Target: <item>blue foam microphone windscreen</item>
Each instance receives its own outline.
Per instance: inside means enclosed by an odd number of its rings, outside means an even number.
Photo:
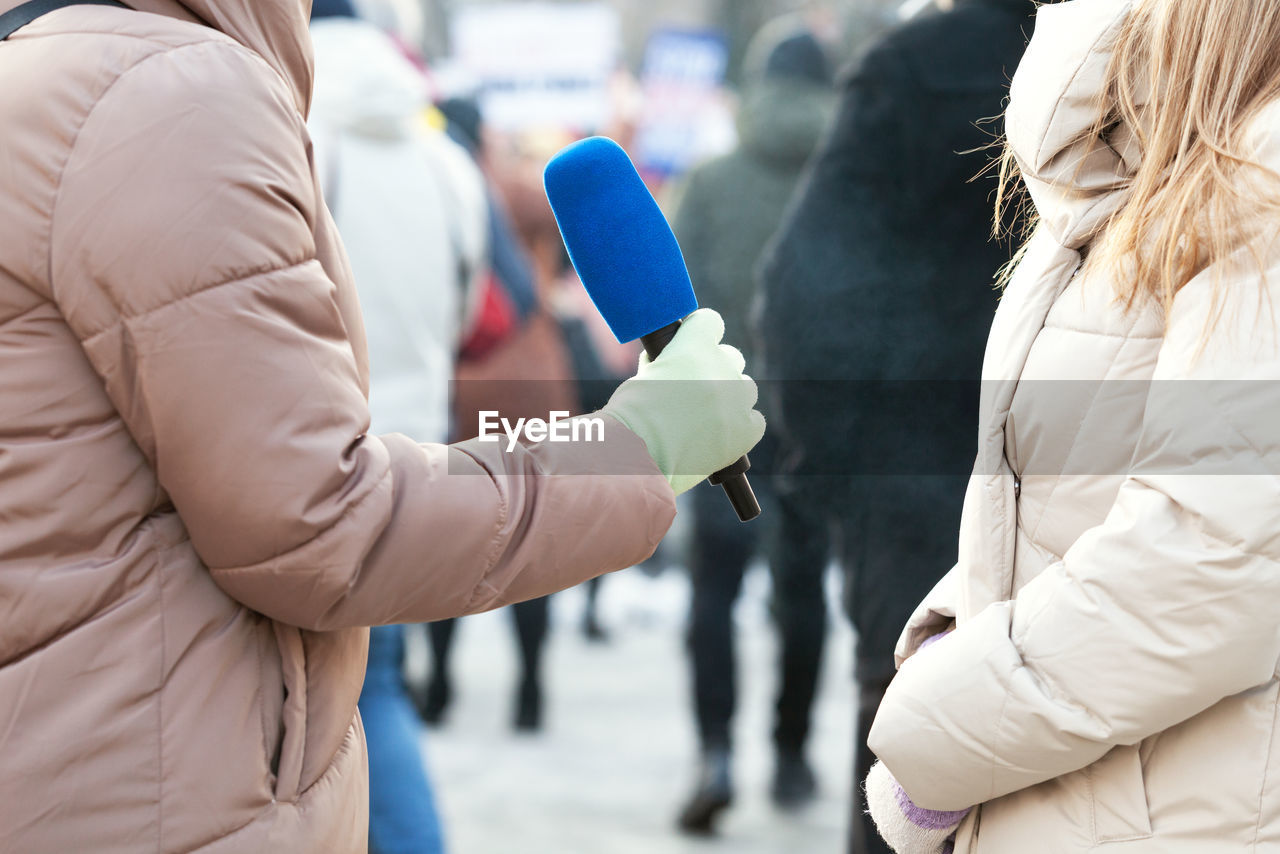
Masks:
[[[685,263],[672,230],[626,153],[618,144],[604,137],[593,137],[571,144],[551,159],[544,172],[544,187],[572,262],[592,300],[620,343],[634,340],[684,318],[698,307]]]

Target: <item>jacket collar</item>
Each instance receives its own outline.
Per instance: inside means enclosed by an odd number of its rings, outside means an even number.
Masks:
[[[1015,157],[1043,224],[1061,245],[1073,248],[1083,247],[1121,202],[1123,186],[1138,164],[1134,136],[1124,127],[1113,129],[1106,140],[1085,136],[1097,118],[1105,76],[1116,37],[1131,8],[1133,0],[1072,0],[1040,7],[1036,16],[1035,33],[1012,81],[1010,101],[1006,114],[1006,130]]]

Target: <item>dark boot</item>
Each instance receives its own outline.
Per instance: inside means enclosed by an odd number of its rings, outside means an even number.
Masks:
[[[787,750],[779,750],[776,759],[775,774],[771,789],[771,796],[776,805],[784,809],[795,809],[806,805],[816,797],[816,777],[801,751]]]
[[[542,728],[542,693],[540,685],[536,679],[524,678],[521,682],[517,693],[516,712],[514,720],[514,727],[517,732],[528,733],[539,732]]]
[[[517,694],[514,727],[517,732],[532,733],[543,729],[543,695],[540,678],[542,655],[549,624],[549,596],[516,604],[512,608],[520,654],[522,675]]]
[[[705,749],[702,757],[696,789],[678,817],[679,828],[687,833],[705,835],[713,833],[715,822],[719,814],[731,804],[733,795],[731,776],[731,754],[727,747]]]
[[[602,577],[596,577],[588,581],[586,585],[586,605],[582,625],[582,632],[587,641],[595,643],[606,643],[609,639],[609,634],[600,622],[598,615],[598,599]]]
[[[412,698],[422,721],[429,726],[438,726],[443,722],[446,711],[452,699],[452,691],[450,679],[437,670],[432,673],[427,683],[425,690],[421,692],[416,691],[412,692]]]
[[[602,626],[597,617],[596,613],[593,610],[588,612],[584,618],[582,626],[582,632],[586,640],[593,643],[607,643],[610,638],[608,631]]]
[[[446,710],[452,699],[452,687],[449,675],[449,661],[457,620],[451,619],[426,624],[432,660],[431,674],[423,690],[411,691],[411,697],[421,720],[429,726],[438,726],[443,722]]]

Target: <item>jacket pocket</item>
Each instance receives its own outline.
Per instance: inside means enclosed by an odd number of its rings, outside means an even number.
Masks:
[[[306,705],[307,693],[305,655],[300,629],[276,622],[274,626],[277,641],[279,645],[285,697],[281,715],[282,735],[280,741],[275,797],[277,801],[288,803],[295,800],[299,792],[305,745],[307,710]]]
[[[1100,844],[1148,838],[1152,833],[1139,747],[1134,745],[1115,747],[1101,759],[1085,770],[1090,789],[1094,844]]]

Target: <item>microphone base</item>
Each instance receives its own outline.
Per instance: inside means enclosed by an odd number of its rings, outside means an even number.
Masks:
[[[707,480],[712,484],[722,486],[740,521],[747,522],[761,515],[761,508],[748,479],[745,474],[750,468],[749,458],[744,455],[739,460],[727,467],[711,475]]]

